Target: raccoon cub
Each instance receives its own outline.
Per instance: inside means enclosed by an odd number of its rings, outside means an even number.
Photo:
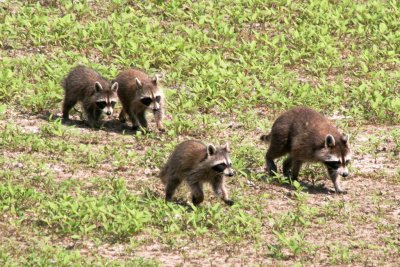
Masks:
[[[119,116],[120,122],[125,122],[127,114],[133,125],[133,129],[136,130],[142,129],[147,130],[148,124],[146,118],[146,110],[150,110],[153,112],[158,130],[164,131],[164,127],[162,123],[164,112],[164,96],[162,91],[158,86],[158,81],[157,77],[150,79],[148,75],[141,71],[136,69],[130,69],[120,73],[115,80],[119,85],[118,96],[122,104],[123,108]]]
[[[117,101],[118,82],[112,84],[107,80],[103,78],[100,74],[93,70],[84,66],[78,66],[73,69],[70,72],[62,81],[62,87],[64,88],[65,94],[63,105],[63,120],[69,120],[69,111],[78,101],[82,103],[83,110],[91,127],[97,126],[101,115],[104,114],[110,116]]]
[[[165,186],[166,195],[165,200],[171,201],[176,189],[184,179],[187,183],[191,192],[193,205],[197,205],[204,201],[203,183],[207,182],[211,184],[214,192],[218,196],[228,205],[233,205],[234,202],[228,197],[228,193],[224,185],[224,176],[232,176],[234,175],[229,156],[228,157],[229,148],[228,144],[221,147],[215,148],[212,144],[206,145],[198,141],[185,141],[177,146],[174,151],[170,156],[166,164],[160,173],[160,177]]]
[[[340,188],[338,175],[345,177],[349,175],[347,166],[351,159],[351,153],[348,135],[340,134],[336,127],[329,123],[327,119],[317,112],[307,107],[296,107],[280,115],[275,121],[269,134],[261,136],[261,140],[270,143],[269,148],[266,154],[266,167],[271,176],[278,170],[273,160],[288,153],[289,155],[283,163],[283,174],[287,177],[297,180],[300,168],[304,162],[322,162],[326,167],[329,175],[334,185],[336,193],[346,193]]]

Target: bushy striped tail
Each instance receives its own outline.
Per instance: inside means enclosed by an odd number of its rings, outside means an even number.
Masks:
[[[270,133],[265,135],[260,136],[260,140],[266,143],[269,143],[270,141]]]

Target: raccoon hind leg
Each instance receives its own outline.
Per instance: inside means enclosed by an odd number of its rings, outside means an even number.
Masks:
[[[292,178],[290,177],[291,175],[291,171],[293,160],[291,156],[289,156],[284,160],[283,165],[283,175],[288,178]]]
[[[283,148],[282,147],[280,144],[278,144],[272,140],[270,141],[270,145],[265,157],[266,161],[266,167],[268,172],[270,176],[274,176],[277,171],[277,167],[275,163],[274,164],[274,159],[275,159],[284,155],[288,152],[288,151]]]
[[[298,178],[299,172],[303,163],[302,161],[298,160],[292,159],[291,175],[291,179],[294,180],[298,180]]]
[[[173,196],[175,192],[177,187],[181,184],[181,180],[178,178],[174,177],[170,177],[166,183],[165,192],[165,200],[167,201],[171,201]]]
[[[63,118],[65,121],[69,120],[69,112],[71,109],[71,108],[75,106],[77,102],[77,100],[73,98],[67,97],[67,95],[66,94],[63,104]]]
[[[273,159],[266,158],[266,168],[268,172],[268,173],[270,176],[274,176],[277,172],[277,167],[273,160]]]
[[[277,167],[275,163],[274,164],[275,155],[270,155],[273,154],[269,152],[272,150],[268,150],[265,157],[266,163],[266,169],[268,173],[270,176],[274,176],[277,172]]]

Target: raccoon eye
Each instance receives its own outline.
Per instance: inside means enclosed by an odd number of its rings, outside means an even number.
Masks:
[[[159,103],[161,99],[161,96],[156,96],[155,99],[155,101]]]
[[[142,104],[147,105],[145,106],[149,106],[151,104],[152,100],[150,97],[145,97],[147,98],[143,98],[140,100]]]
[[[116,101],[111,101],[111,105],[114,109],[115,104],[116,106]]]
[[[340,161],[327,161],[323,163],[326,163],[324,164],[331,168],[336,169],[338,169],[339,168],[341,164]]]
[[[96,102],[97,107],[100,109],[104,109],[107,105],[106,101],[98,101],[100,102]]]
[[[213,170],[217,172],[222,172],[226,169],[227,165],[225,163],[221,163],[221,164],[216,165],[212,167]]]

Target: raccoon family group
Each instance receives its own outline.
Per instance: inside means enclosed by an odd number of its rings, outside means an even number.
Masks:
[[[129,69],[121,72],[114,80],[110,81],[101,76],[97,71],[83,66],[77,66],[71,70],[61,83],[65,93],[62,110],[64,122],[69,120],[69,111],[80,101],[89,127],[100,127],[100,120],[103,115],[111,116],[118,99],[122,105],[122,109],[119,115],[119,119],[123,124],[128,119],[132,122],[132,130],[146,132],[148,128],[148,123],[146,119],[146,111],[151,111],[154,115],[156,126],[159,131],[165,131],[162,120],[164,115],[164,95],[157,77],[151,78],[143,71],[136,69]],[[283,175],[292,180],[297,180],[300,169],[304,162],[320,162],[325,166],[329,176],[333,183],[336,193],[346,193],[341,188],[339,178],[349,176],[348,165],[351,159],[351,152],[348,135],[342,133],[321,114],[308,107],[296,107],[285,112],[278,117],[273,124],[270,133],[261,136],[261,140],[270,145],[265,156],[267,173],[272,176],[277,174],[277,167],[273,160],[288,154],[283,163]],[[215,194],[219,197],[228,205],[233,205],[234,201],[230,199],[224,184],[225,177],[230,177],[234,175],[229,154],[229,144],[219,147],[192,140],[183,142],[177,146],[168,159],[160,174],[161,181],[165,186],[165,201],[172,201],[176,189],[184,180],[189,185],[193,205],[199,205],[204,199],[203,183],[210,183]]]

